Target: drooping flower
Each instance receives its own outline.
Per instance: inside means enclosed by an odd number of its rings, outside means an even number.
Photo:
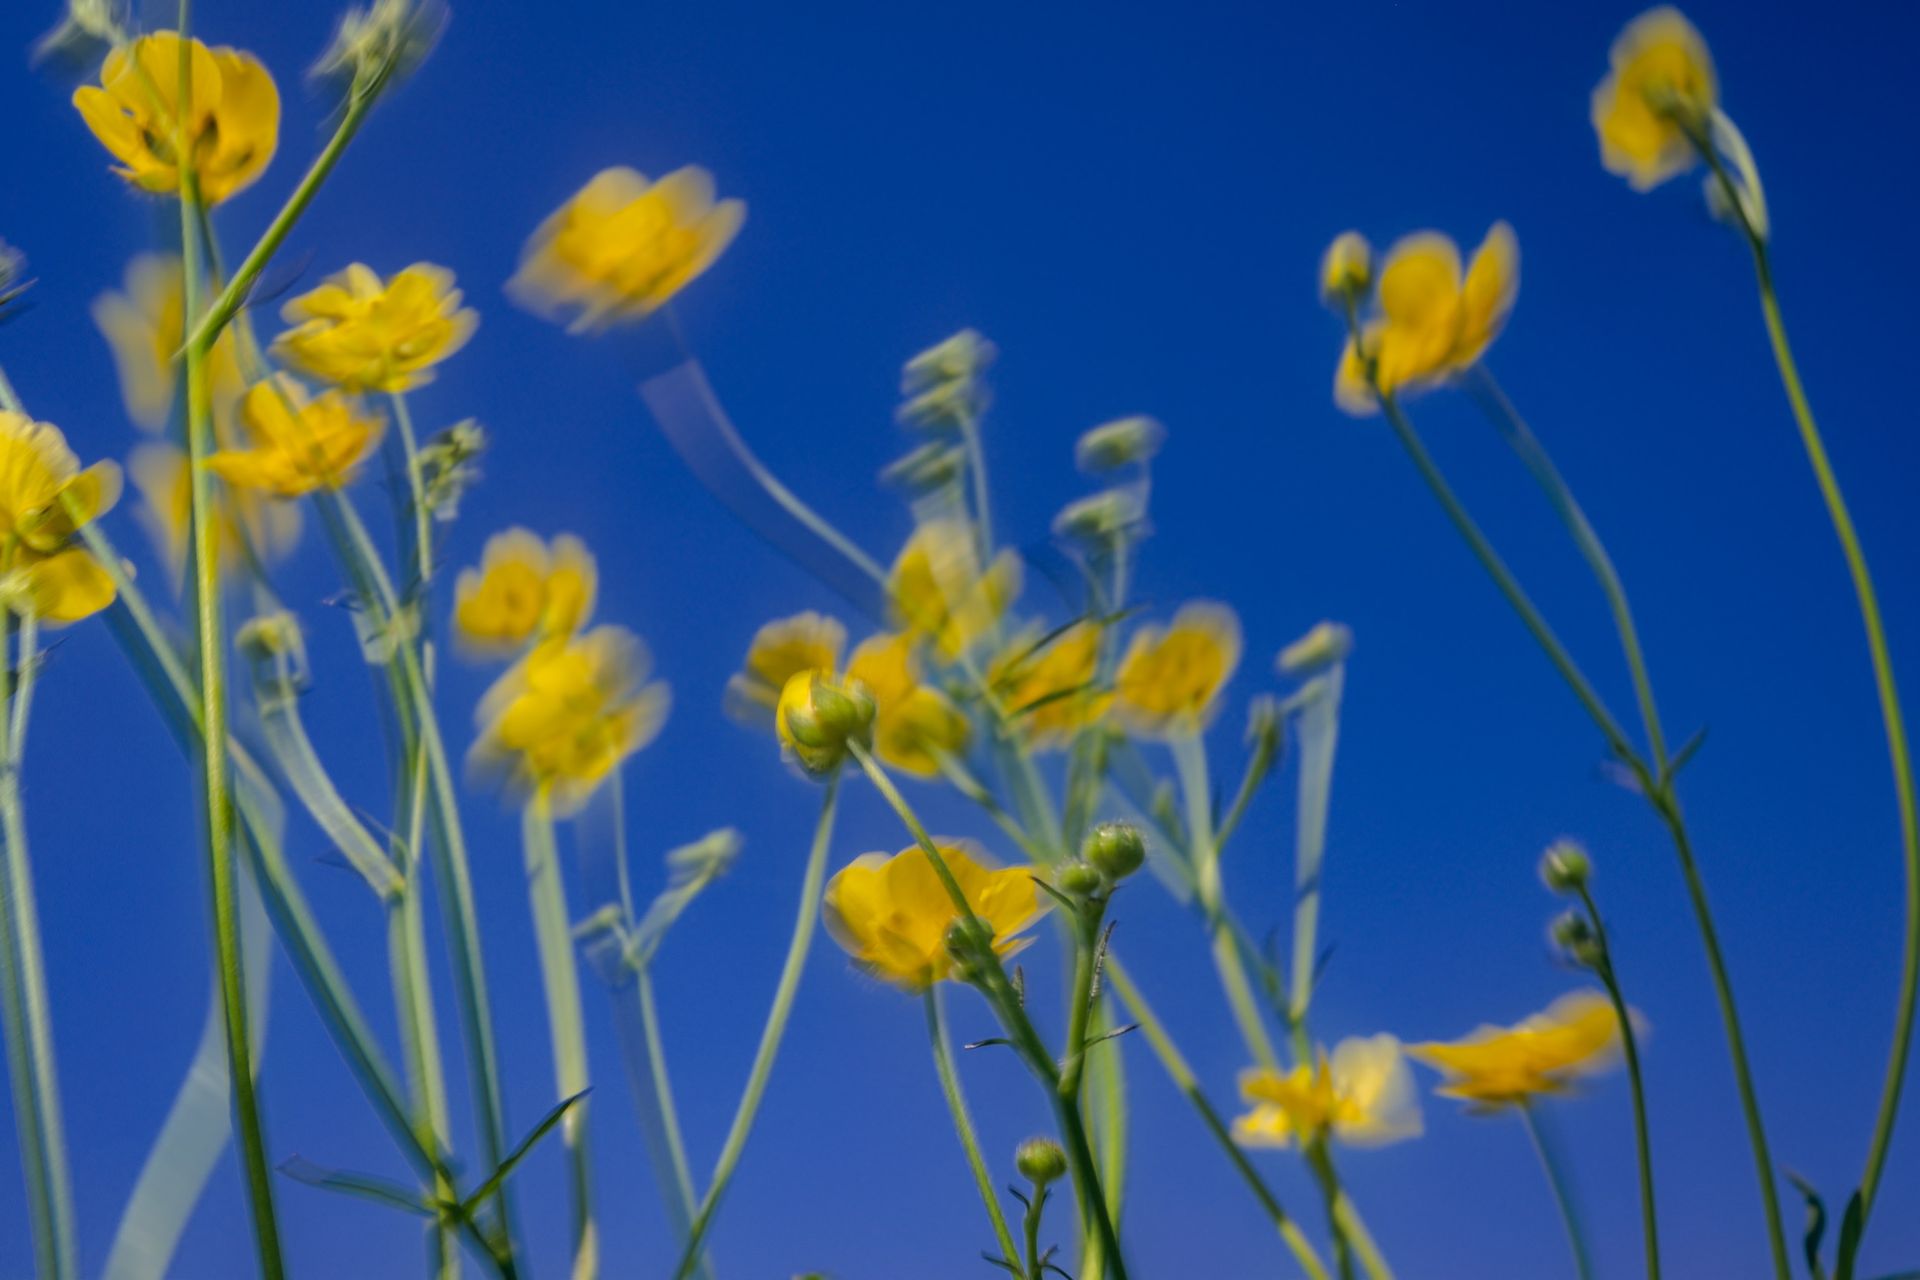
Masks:
[[[1410,392],[1448,381],[1472,367],[1503,328],[1518,292],[1519,254],[1516,236],[1506,222],[1497,222],[1476,251],[1463,279],[1459,250],[1450,238],[1437,232],[1421,232],[1403,238],[1389,250],[1378,279],[1378,313],[1364,322],[1358,347],[1350,337],[1342,353],[1335,380],[1335,401],[1348,413],[1359,416],[1378,411],[1374,389],[1368,382],[1366,359],[1371,359],[1379,391],[1389,395]]]
[[[78,529],[111,508],[118,499],[122,482],[119,467],[107,460],[82,469],[59,428],[15,412],[0,410],[0,576],[13,609],[31,609],[43,622],[62,626],[99,612],[116,598],[111,578],[86,549],[71,544]]]
[[[752,637],[741,671],[731,676],[726,687],[724,705],[729,715],[745,724],[771,725],[773,712],[788,681],[796,674],[807,670],[838,671],[846,637],[844,626],[835,619],[810,610],[763,624]]]
[[[833,877],[826,888],[824,920],[828,932],[859,967],[905,990],[917,992],[953,975],[953,962],[946,949],[947,932],[960,916],[923,850],[914,845],[893,856],[873,852],[855,859]],[[1020,936],[1044,909],[1029,868],[999,868],[966,844],[936,839],[935,843],[973,913],[992,931],[994,951],[1003,957],[1017,952],[1031,940]]]
[[[1287,1072],[1261,1068],[1243,1072],[1240,1084],[1243,1097],[1253,1109],[1235,1120],[1232,1134],[1241,1145],[1281,1147],[1309,1144],[1326,1135],[1356,1148],[1381,1146],[1419,1136],[1425,1130],[1413,1081],[1398,1041],[1389,1034],[1344,1039],[1335,1048],[1330,1060],[1323,1050],[1311,1068],[1303,1064]]]
[[[1705,139],[1718,101],[1718,86],[1711,55],[1697,29],[1676,9],[1663,5],[1641,14],[1624,29],[1610,49],[1610,71],[1592,93],[1590,115],[1600,143],[1602,164],[1610,172],[1626,178],[1634,189],[1643,192],[1691,168],[1699,158],[1692,135]]]
[[[963,753],[972,729],[967,719],[945,694],[923,682],[916,661],[914,637],[906,634],[882,634],[871,637],[856,648],[847,666],[847,677],[866,686],[875,700],[874,751],[885,763],[922,778],[936,776],[940,771],[940,757]]]
[[[292,327],[275,340],[273,352],[302,373],[353,391],[403,392],[433,379],[432,368],[462,349],[478,325],[477,312],[461,306],[462,296],[449,269],[426,263],[412,264],[385,281],[365,264],[353,263],[314,289],[285,303],[280,317]]]
[[[988,681],[1004,705],[1014,728],[1034,750],[1059,749],[1069,744],[1080,731],[1104,716],[1113,698],[1097,685],[1101,629],[1082,619],[1049,638],[1030,632],[1013,640],[989,668]]]
[[[190,473],[186,452],[171,443],[149,442],[138,446],[128,458],[128,473],[141,499],[141,519],[178,586],[189,554],[191,506]],[[212,490],[218,519],[214,527],[214,547],[223,571],[241,566],[251,560],[270,565],[283,557],[297,543],[302,525],[301,509],[295,504],[272,501],[260,494],[216,480]]]
[[[561,636],[539,643],[501,677],[483,697],[475,717],[481,733],[470,758],[477,772],[502,782],[513,797],[524,799],[545,791],[556,815],[574,814],[618,763],[650,743],[662,728],[671,700],[666,684],[649,681],[651,659],[639,638],[623,628],[605,625],[581,634]]]
[[[350,482],[357,468],[379,443],[385,425],[380,418],[366,415],[338,391],[329,391],[312,400],[293,378],[280,373],[253,385],[242,399],[240,415],[245,446],[221,450],[207,459],[208,467],[231,484],[285,498],[297,497],[321,488],[338,489]]]
[[[178,143],[181,117],[181,39],[175,31],[158,31],[109,52],[101,69],[101,86],[81,86],[72,101],[91,131],[119,162],[117,172],[137,187],[156,194],[179,191]],[[227,47],[210,48],[197,40],[188,41],[190,97],[184,116],[191,163],[202,200],[216,205],[255,182],[276,150],[280,110],[278,90],[264,66],[250,54]]]
[[[1021,562],[1013,551],[1004,551],[983,571],[971,528],[961,519],[939,519],[920,524],[891,567],[888,586],[895,624],[904,632],[929,637],[940,660],[952,663],[997,626],[1008,605],[1018,596],[1022,582]]]
[[[1408,1045],[1408,1054],[1444,1072],[1447,1078],[1439,1093],[1467,1101],[1478,1111],[1525,1104],[1534,1097],[1567,1092],[1579,1079],[1609,1068],[1617,1060],[1621,1039],[1618,1016],[1606,995],[1588,988],[1562,996],[1545,1010],[1512,1027],[1483,1026],[1458,1041]]]
[[[180,371],[176,357],[185,340],[182,262],[177,255],[142,253],[128,261],[123,291],[105,291],[94,300],[90,314],[111,348],[127,413],[137,426],[150,431],[163,430],[173,409]],[[224,440],[235,405],[244,388],[231,329],[223,331],[212,347],[207,364],[209,395],[217,432]]]
[[[559,534],[548,544],[526,528],[514,527],[492,536],[485,545],[479,567],[463,568],[455,583],[454,635],[463,652],[476,657],[508,657],[531,641],[564,637],[580,630],[591,615],[597,590],[597,564],[583,542],[572,534]]]
[[[1115,676],[1114,711],[1130,731],[1147,738],[1171,738],[1197,733],[1208,721],[1218,695],[1238,665],[1243,645],[1238,616],[1224,604],[1199,600],[1181,607],[1167,627],[1145,626],[1136,631]]]
[[[538,227],[522,251],[519,268],[507,288],[518,303],[550,319],[568,319],[571,332],[594,330],[616,322],[644,319],[712,265],[731,242],[745,219],[745,204],[736,198],[715,202],[712,176],[702,168],[688,165],[653,182],[631,168],[619,167],[603,170]]]

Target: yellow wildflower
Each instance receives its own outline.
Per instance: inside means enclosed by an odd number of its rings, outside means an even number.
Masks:
[[[1563,1093],[1578,1079],[1612,1066],[1620,1047],[1620,1024],[1607,996],[1589,988],[1560,997],[1546,1010],[1510,1028],[1484,1026],[1456,1042],[1409,1045],[1408,1053],[1445,1073],[1448,1078],[1439,1093],[1468,1101],[1481,1111],[1522,1104],[1536,1096]]]
[[[148,192],[171,193],[180,189],[176,146],[180,129],[181,40],[175,31],[158,31],[109,52],[101,69],[101,87],[81,86],[71,99],[92,132],[121,165],[116,171],[133,184]],[[264,66],[249,53],[189,41],[191,96],[185,115],[192,166],[202,200],[216,205],[256,181],[277,147],[280,101],[276,86]]]
[[[482,732],[470,759],[480,773],[500,780],[516,798],[546,792],[557,815],[577,812],[601,781],[627,757],[653,741],[663,724],[671,701],[666,684],[648,681],[650,659],[644,644],[627,629],[603,625],[582,634],[557,637],[538,644],[483,695],[475,719]]]
[[[1519,252],[1513,230],[1504,222],[1496,222],[1475,253],[1463,280],[1459,250],[1451,239],[1437,232],[1422,232],[1402,238],[1389,251],[1379,277],[1378,314],[1364,323],[1361,338],[1380,390],[1387,394],[1414,391],[1452,379],[1473,366],[1500,332],[1518,294]],[[1369,384],[1361,351],[1350,337],[1340,359],[1335,382],[1335,401],[1349,414],[1364,415],[1378,410],[1373,387]]]
[[[845,642],[845,629],[836,619],[809,611],[766,623],[754,633],[741,671],[729,678],[724,703],[727,713],[742,723],[771,725],[771,714],[790,678],[801,672],[815,669],[831,673],[838,669]]]
[[[946,934],[960,916],[923,850],[914,845],[893,856],[872,852],[855,859],[833,877],[826,888],[824,920],[829,933],[863,970],[913,993],[951,976],[952,962],[945,947]],[[1018,951],[1031,941],[1018,935],[1040,915],[1043,906],[1029,868],[999,868],[964,844],[934,841],[973,913],[991,930],[995,952],[1005,957]]]
[[[882,634],[871,637],[856,648],[847,666],[847,678],[865,685],[875,700],[874,751],[883,761],[903,771],[923,777],[936,776],[940,771],[939,756],[964,753],[972,729],[967,719],[941,691],[922,683],[915,659],[913,637],[905,634]]]
[[[1084,728],[1102,719],[1112,700],[1111,694],[1096,688],[1101,630],[1091,622],[1076,622],[1036,649],[1040,637],[1032,632],[1016,639],[989,669],[989,684],[996,689],[1013,720],[1014,727],[1034,750],[1063,748]]]
[[[1200,600],[1181,607],[1167,627],[1144,626],[1135,633],[1116,674],[1113,706],[1130,731],[1147,738],[1167,738],[1195,734],[1206,724],[1218,694],[1237,667],[1243,644],[1238,618],[1227,605]]]
[[[92,303],[91,315],[111,348],[127,413],[136,425],[150,431],[163,430],[173,409],[179,373],[176,357],[185,339],[182,264],[177,255],[145,253],[131,258],[125,273],[124,292],[107,291]],[[233,334],[229,328],[216,340],[207,363],[209,391],[217,429],[224,434],[244,385],[235,351]]]
[[[930,637],[942,662],[953,662],[997,626],[1008,605],[1018,596],[1022,583],[1021,561],[1013,551],[1004,551],[982,572],[971,527],[961,519],[941,519],[924,522],[912,535],[891,567],[888,586],[896,625],[905,632]]]
[[[872,694],[861,684],[836,678],[831,672],[818,669],[798,671],[784,684],[775,711],[775,727],[784,755],[812,777],[824,777],[840,766],[848,753],[849,742],[869,746],[876,709]]]
[[[70,545],[77,529],[111,508],[121,493],[121,475],[117,465],[105,460],[83,470],[57,427],[11,411],[0,411],[0,574],[4,575],[12,609],[29,609],[46,623],[60,625],[80,620],[106,607],[116,596],[108,574],[85,549]]]
[[[578,537],[561,533],[548,544],[526,528],[514,527],[492,536],[484,546],[480,566],[463,569],[455,583],[454,635],[463,651],[477,657],[507,657],[531,640],[564,637],[581,629],[591,614],[597,590],[597,567],[593,556]]]
[[[149,442],[132,451],[127,469],[142,500],[141,518],[178,586],[189,552],[191,502],[189,465],[185,452],[171,443]],[[294,504],[269,501],[250,491],[215,482],[214,495],[216,508],[215,547],[223,571],[241,566],[251,557],[268,564],[280,560],[297,542],[302,523],[300,508]]]
[[[1609,172],[1625,177],[1633,188],[1643,192],[1692,167],[1699,158],[1688,131],[1704,138],[1718,99],[1717,81],[1710,53],[1699,33],[1678,10],[1664,5],[1641,14],[1624,29],[1610,49],[1610,71],[1592,93],[1590,116],[1600,142],[1602,163]]]
[[[236,486],[260,491],[282,498],[298,497],[320,488],[339,489],[349,482],[358,466],[377,445],[385,426],[381,418],[362,415],[340,392],[328,392],[311,401],[299,384],[287,375],[275,375],[252,386],[242,401],[240,415],[246,445],[217,452],[206,461],[214,472]]]
[[[462,349],[479,323],[476,311],[461,307],[462,296],[449,269],[416,262],[385,281],[366,265],[355,262],[314,289],[285,303],[280,317],[293,327],[274,340],[274,353],[303,373],[349,390],[401,392],[432,380],[432,368]]]
[[[745,203],[735,198],[715,203],[712,176],[702,168],[688,165],[654,182],[628,167],[604,169],[537,228],[522,251],[519,267],[507,289],[520,304],[552,320],[570,316],[570,331],[580,332],[650,315],[717,260],[736,235],[745,217]]]
[[[1390,1034],[1345,1039],[1335,1047],[1330,1060],[1322,1050],[1312,1068],[1302,1065],[1284,1073],[1270,1069],[1254,1069],[1241,1074],[1241,1093],[1254,1109],[1234,1121],[1234,1138],[1243,1145],[1285,1147],[1297,1142],[1308,1144],[1328,1135],[1349,1146],[1378,1147],[1421,1135],[1424,1125],[1413,1083],[1398,1041]]]

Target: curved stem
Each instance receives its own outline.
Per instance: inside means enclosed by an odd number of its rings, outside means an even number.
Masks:
[[[706,1235],[743,1152],[774,1065],[799,984],[818,917],[841,777],[836,771],[824,784],[821,809],[805,871],[794,929],[749,1076],[706,1193],[690,1229],[687,1243],[674,1274],[677,1280],[685,1280],[695,1268]]]
[[[996,1194],[992,1176],[981,1152],[978,1140],[955,1069],[942,1017],[940,989],[937,983],[928,986],[923,998],[929,1036],[938,1076],[956,1131],[1003,1256],[1010,1268],[1017,1267],[1021,1259]],[[1036,1224],[1029,1222],[1030,1231]]]
[[[1660,1280],[1661,1271],[1649,1121],[1636,1031],[1613,965],[1606,929],[1590,889],[1582,883],[1577,889],[1599,945],[1600,963],[1595,967],[1612,1003],[1621,1032],[1623,1050],[1629,1077],[1634,1118],[1647,1280]]]
[[[1517,1108],[1555,1199],[1574,1256],[1576,1273],[1580,1280],[1591,1280],[1592,1266],[1589,1252],[1570,1190],[1559,1162],[1541,1131],[1531,1105],[1523,1103]]]

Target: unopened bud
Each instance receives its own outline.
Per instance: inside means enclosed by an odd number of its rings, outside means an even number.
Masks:
[[[1584,888],[1591,876],[1591,861],[1585,849],[1575,840],[1561,839],[1551,844],[1542,856],[1539,866],[1540,877],[1548,889],[1558,894],[1573,894]]]
[[[977,983],[985,976],[987,963],[991,953],[990,949],[983,951],[975,930],[964,920],[956,919],[948,926],[944,940],[944,947],[954,966],[954,976],[961,981],[971,984]]]
[[[954,482],[964,469],[964,452],[959,446],[936,440],[920,445],[884,468],[879,475],[881,483],[919,493],[936,490]]]
[[[1016,1168],[1021,1175],[1037,1185],[1043,1186],[1064,1176],[1068,1170],[1067,1156],[1058,1143],[1043,1137],[1034,1137],[1020,1144],[1015,1153]]]
[[[910,396],[943,383],[971,381],[985,371],[997,354],[995,346],[976,330],[968,328],[913,356],[902,367],[901,394]]]
[[[1056,882],[1060,891],[1073,898],[1085,898],[1100,892],[1105,883],[1100,871],[1088,862],[1076,860],[1063,865],[1056,874]]]
[[[1056,537],[1093,543],[1107,543],[1133,530],[1144,522],[1144,514],[1138,494],[1126,489],[1110,489],[1071,502],[1056,515],[1052,527]]]
[[[1549,926],[1549,936],[1552,943],[1578,963],[1589,968],[1597,968],[1604,956],[1602,945],[1587,918],[1575,911],[1567,911],[1556,917]]]
[[[783,687],[776,712],[776,727],[784,749],[808,774],[818,777],[831,772],[846,756],[849,742],[865,746],[869,741],[876,707],[870,692],[858,682],[841,683],[820,669],[797,672]]]
[[[1344,306],[1346,299],[1359,299],[1365,295],[1372,283],[1372,250],[1367,240],[1357,232],[1349,231],[1336,237],[1323,256],[1320,272],[1320,286],[1322,301],[1330,305]]]
[[[1292,677],[1308,675],[1345,660],[1353,648],[1353,634],[1350,628],[1340,623],[1322,620],[1298,639],[1284,648],[1277,657],[1276,666],[1280,673]]]
[[[1075,446],[1075,463],[1083,472],[1096,473],[1114,470],[1130,464],[1146,462],[1156,455],[1165,438],[1165,428],[1155,419],[1145,416],[1131,416],[1097,426],[1082,434]]]
[[[1147,859],[1145,839],[1139,828],[1130,823],[1114,821],[1100,824],[1089,833],[1083,845],[1082,856],[1110,882],[1116,883],[1137,872]]]

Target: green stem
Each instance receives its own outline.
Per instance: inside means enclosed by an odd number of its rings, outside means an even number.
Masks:
[[[1625,1060],[1628,1069],[1634,1118],[1647,1280],[1660,1280],[1661,1273],[1656,1206],[1648,1114],[1636,1032],[1613,965],[1606,929],[1590,889],[1583,884],[1577,888],[1599,946],[1599,962],[1595,967],[1612,1003],[1620,1029]]]
[[[962,412],[959,417],[959,424],[967,459],[967,465],[972,484],[976,520],[975,524],[978,550],[983,572],[991,556],[993,545],[991,509],[989,499],[989,481],[979,423],[971,412]]]
[[[1039,1245],[1039,1235],[1047,1189],[1042,1183],[1031,1183],[1032,1188],[1023,1220],[1024,1260],[1024,1270],[1017,1273],[1021,1280],[1045,1280]]]
[[[1298,790],[1293,941],[1287,1017],[1297,1064],[1312,1067],[1307,1020],[1319,964],[1318,931],[1331,784],[1337,744],[1345,665],[1337,664],[1309,685],[1300,714],[1300,768]]]
[[[821,809],[807,863],[794,927],[773,1000],[748,1077],[705,1197],[693,1222],[685,1248],[675,1271],[675,1280],[684,1280],[694,1271],[706,1235],[743,1152],[774,1065],[804,969],[818,916],[837,804],[840,776],[836,771],[824,784]]]
[[[981,1152],[978,1140],[955,1069],[942,1017],[940,989],[937,983],[928,986],[924,998],[928,1031],[938,1077],[959,1139],[1003,1256],[1010,1267],[1018,1267],[1020,1258],[997,1196],[991,1174]],[[1038,1224],[1028,1223],[1030,1250],[1032,1232]]]
[[[1566,1231],[1574,1258],[1576,1273],[1580,1280],[1591,1280],[1592,1270],[1590,1255],[1574,1202],[1562,1168],[1551,1146],[1545,1139],[1531,1105],[1522,1102],[1517,1108],[1552,1192]]]

